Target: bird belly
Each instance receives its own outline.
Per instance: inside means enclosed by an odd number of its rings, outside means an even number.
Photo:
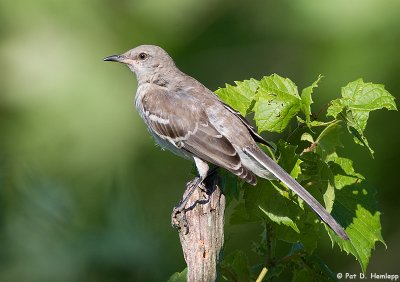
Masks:
[[[193,159],[193,155],[188,152],[187,151],[177,147],[177,146],[170,141],[166,139],[164,139],[160,137],[151,130],[149,128],[149,131],[156,143],[156,144],[160,146],[162,150],[168,149],[170,151],[176,155],[182,157],[186,159]]]
[[[158,135],[152,130],[150,126],[148,126],[148,120],[147,120],[149,115],[143,107],[142,100],[144,92],[148,90],[145,89],[150,85],[147,84],[139,86],[135,99],[135,105],[140,116],[146,124],[149,132],[153,138],[156,142],[156,145],[159,145],[163,151],[164,150],[167,149],[176,155],[188,159],[193,159],[193,156],[188,152],[179,148],[178,149],[178,144],[176,144],[171,140],[166,139],[168,138],[163,138]]]

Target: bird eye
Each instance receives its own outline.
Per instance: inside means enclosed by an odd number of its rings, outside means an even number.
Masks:
[[[147,54],[142,52],[142,54],[141,52],[138,56],[140,60],[143,60],[147,58]]]

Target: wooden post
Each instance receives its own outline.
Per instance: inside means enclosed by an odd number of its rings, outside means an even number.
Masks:
[[[215,281],[217,277],[217,265],[224,240],[224,221],[225,197],[222,192],[219,185],[219,178],[217,173],[214,173],[191,195],[185,207],[186,212],[174,210],[172,214],[172,225],[178,229],[181,244],[185,260],[188,268],[187,275],[187,281],[191,282],[210,281]],[[186,186],[186,190],[183,197],[185,198],[192,183],[190,181]]]

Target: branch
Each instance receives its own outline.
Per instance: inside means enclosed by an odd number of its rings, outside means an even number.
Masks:
[[[224,240],[224,220],[225,198],[218,184],[219,178],[217,173],[214,173],[191,195],[185,207],[185,211],[174,210],[171,217],[173,226],[178,229],[181,244],[185,260],[188,268],[187,277],[187,281],[215,281],[217,277],[217,264]],[[186,190],[183,197],[184,199],[190,188],[193,180],[186,185]]]

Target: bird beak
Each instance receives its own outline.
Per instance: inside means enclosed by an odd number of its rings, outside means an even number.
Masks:
[[[110,61],[123,63],[128,64],[131,62],[131,59],[128,58],[123,55],[112,55],[110,56],[109,56],[103,59],[105,61]]]

